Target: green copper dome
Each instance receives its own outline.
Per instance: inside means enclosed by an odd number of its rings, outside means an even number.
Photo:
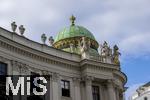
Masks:
[[[73,16],[72,15],[70,19],[71,21],[71,25],[68,27],[66,27],[59,32],[54,40],[53,47],[69,52],[74,53],[81,54],[81,51],[82,43],[81,43],[84,36],[86,44],[89,42],[90,47],[89,52],[96,54],[98,54],[97,49],[99,45],[95,39],[95,38],[92,33],[85,28],[81,26],[75,25],[74,20],[75,22],[75,17]]]
[[[89,39],[95,40],[95,39],[91,32],[90,32],[85,28],[81,26],[73,25],[74,26],[67,27],[60,31],[56,37],[54,43],[64,39],[75,37],[84,37],[82,36],[86,37],[91,38]]]

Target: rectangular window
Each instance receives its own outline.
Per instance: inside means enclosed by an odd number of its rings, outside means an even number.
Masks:
[[[7,96],[5,96],[6,95],[6,77],[4,77],[5,75],[7,75],[7,64],[4,63],[2,62],[0,62],[0,96],[1,97],[0,100],[4,100],[7,99]],[[9,97],[11,97],[11,93],[10,94]],[[4,75],[4,76],[3,75]]]
[[[92,88],[93,100],[100,100],[100,97],[99,86],[92,86]]]
[[[61,86],[62,92],[62,96],[69,97],[70,97],[70,82],[65,80],[61,80]]]
[[[0,62],[0,75],[7,75],[7,64]]]

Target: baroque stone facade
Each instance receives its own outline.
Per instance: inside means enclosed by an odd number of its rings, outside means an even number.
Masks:
[[[134,95],[130,95],[132,96],[128,99],[131,100],[149,100],[150,98],[150,82],[147,83],[141,86],[137,89],[136,90],[133,94]]]
[[[87,42],[91,45],[86,46],[87,43],[83,38],[82,43],[83,50],[80,54],[72,52],[74,50],[73,46],[70,53],[60,49],[54,47],[62,45],[55,42],[55,46],[49,46],[45,44],[41,44],[31,40],[22,35],[18,35],[17,33],[9,31],[0,27],[0,62],[7,64],[7,75],[31,75],[31,71],[37,73],[41,75],[50,75],[50,100],[123,100],[123,95],[125,90],[124,86],[127,80],[126,76],[121,70],[120,66],[120,62],[116,62],[118,58],[115,58],[115,63],[112,59],[114,55],[110,52],[108,54],[104,54],[106,51],[104,49],[108,47],[106,43],[104,44],[103,49],[102,56],[97,53],[89,53],[88,48],[97,48],[97,43],[94,39],[93,42]],[[69,90],[69,95],[64,96],[62,92],[62,86],[63,82],[65,82],[70,86],[66,88]],[[115,52],[117,53],[118,48]],[[61,84],[62,79],[63,81]],[[69,42],[69,40],[66,41]],[[86,39],[89,40],[91,39]]]

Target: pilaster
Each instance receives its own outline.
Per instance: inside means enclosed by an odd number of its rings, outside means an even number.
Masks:
[[[85,84],[86,96],[86,100],[93,100],[92,91],[92,83],[93,77],[89,76],[86,76],[85,79]]]
[[[59,81],[60,83],[60,78],[58,73],[53,73],[52,76],[52,89],[53,93],[52,91],[53,95],[53,100],[60,100],[60,89],[61,91],[60,87],[59,83],[60,85]]]
[[[107,83],[108,92],[109,96],[109,100],[118,100],[116,98],[116,94],[114,86],[114,84],[113,80],[108,80]]]
[[[75,99],[73,100],[81,100],[81,94],[80,87],[80,83],[81,79],[79,78],[73,78],[74,85],[74,89],[75,97],[74,95]]]

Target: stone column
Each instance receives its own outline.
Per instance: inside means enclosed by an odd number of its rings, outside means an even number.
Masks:
[[[93,78],[89,76],[87,77],[86,78],[85,83],[86,87],[85,85],[86,89],[85,88],[86,91],[86,100],[93,100],[92,91],[92,82]]]
[[[119,97],[119,90],[116,86],[115,88],[116,98],[116,100],[120,100]]]
[[[60,93],[61,89],[59,87],[59,75],[57,73],[53,73],[52,76],[52,88],[53,100],[60,100]]]
[[[80,81],[82,81],[78,78],[73,78],[74,85],[74,89],[75,97],[74,95],[75,99],[73,100],[81,100],[81,96],[80,85]]]
[[[116,94],[115,89],[113,85],[113,81],[112,80],[108,80],[107,87],[108,88],[109,100],[116,100]]]

